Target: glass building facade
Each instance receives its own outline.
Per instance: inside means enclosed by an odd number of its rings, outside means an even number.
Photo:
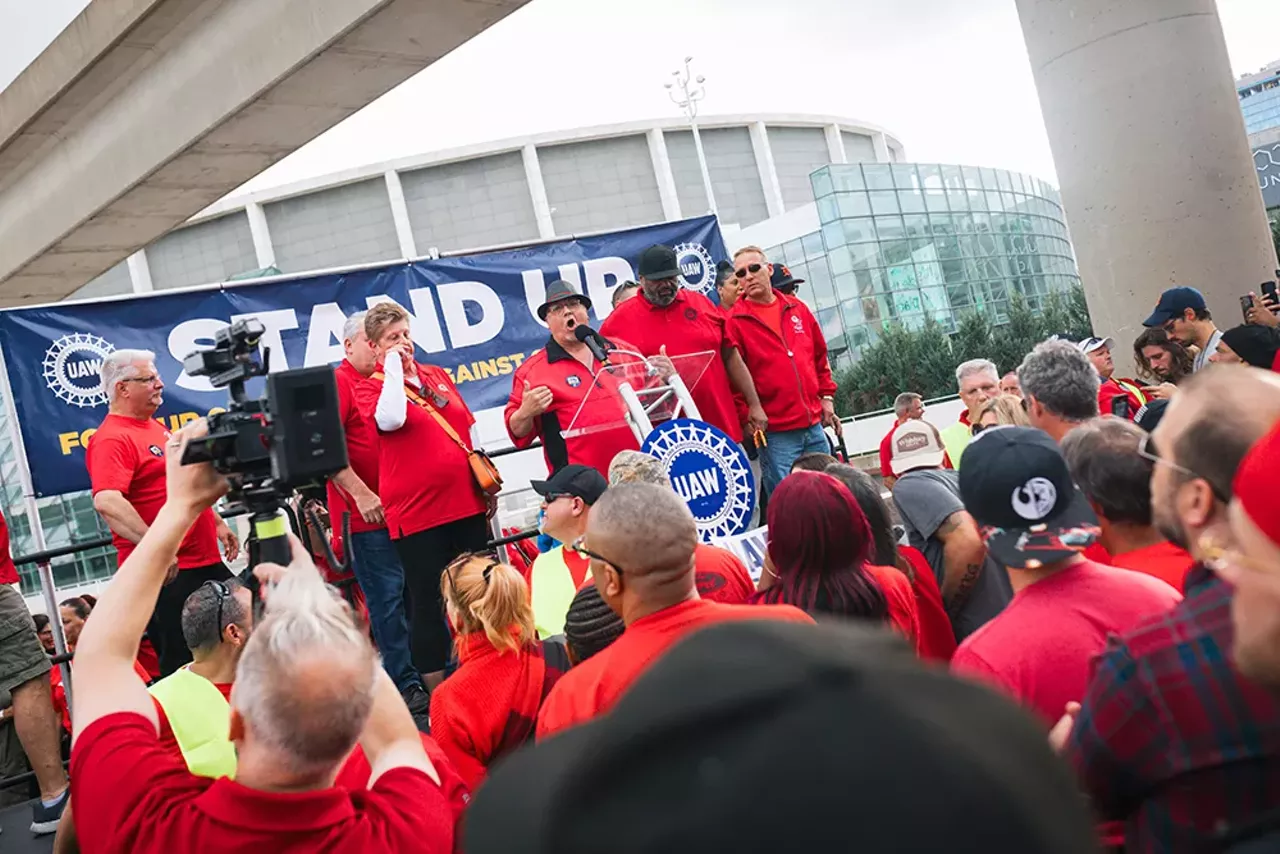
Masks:
[[[808,284],[800,292],[814,308],[830,346],[834,367],[848,367],[862,347],[875,341],[885,321],[895,321],[909,328],[919,328],[930,317],[951,332],[966,311],[983,312],[996,325],[1006,321],[1010,295],[1020,292],[1035,309],[1049,293],[1074,288],[1079,279],[1058,192],[1035,177],[995,169],[953,165],[864,163],[821,167],[810,175],[822,230],[765,250],[772,261],[784,263]]]
[[[1247,133],[1253,135],[1269,129],[1280,127],[1280,63],[1274,63],[1260,73],[1240,82],[1237,89]]]

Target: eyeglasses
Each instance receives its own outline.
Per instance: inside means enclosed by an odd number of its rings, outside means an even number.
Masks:
[[[157,374],[144,377],[135,377],[122,380],[122,382],[136,382],[154,386],[162,378]]]
[[[224,582],[217,580],[209,579],[204,582],[202,586],[207,587],[213,590],[217,601],[217,608],[216,623],[218,634],[218,640],[221,644],[223,630],[227,627],[223,624],[224,602],[232,596],[231,591]]]
[[[749,274],[755,274],[761,271],[763,265],[757,263],[735,270],[735,276],[740,279],[744,278]]]
[[[1163,458],[1153,440],[1151,433],[1144,435],[1138,446],[1138,455],[1154,464],[1162,464],[1179,473],[1188,479],[1204,481],[1209,487],[1215,498],[1225,504],[1230,502],[1230,496],[1226,496],[1207,478],[1184,466]]]
[[[565,300],[554,304],[548,308],[547,313],[551,316],[557,316],[568,312],[578,307],[583,305],[581,298],[569,298]]]
[[[573,552],[584,558],[593,559],[612,567],[619,575],[623,575],[623,569],[612,561],[597,553],[586,548],[585,543],[585,534],[574,540],[568,547]]]

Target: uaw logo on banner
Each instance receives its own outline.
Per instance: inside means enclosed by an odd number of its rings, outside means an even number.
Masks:
[[[701,421],[690,419],[674,419],[658,426],[647,436],[641,450],[659,460],[663,465],[677,494],[686,502],[694,517],[701,538],[706,542],[739,534],[747,530],[754,505],[754,479],[744,450],[721,430]]]
[[[93,407],[107,403],[106,391],[102,386],[100,374],[104,359],[116,348],[101,337],[90,334],[77,333],[60,337],[54,341],[45,353],[43,363],[43,376],[47,386],[60,400],[77,407]]]
[[[716,265],[711,255],[701,243],[685,242],[674,247],[682,283],[685,288],[707,295],[714,289],[716,274]]]

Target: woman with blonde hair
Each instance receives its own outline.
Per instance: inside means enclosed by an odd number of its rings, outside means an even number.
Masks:
[[[988,401],[981,411],[978,419],[974,424],[972,430],[975,436],[988,428],[998,426],[1031,426],[1024,405],[1023,399],[1010,394],[1001,394]]]
[[[538,711],[553,686],[570,665],[563,646],[553,642],[537,642],[527,586],[519,571],[485,554],[466,554],[453,561],[442,574],[440,590],[448,618],[456,632],[455,645],[460,667],[432,692],[430,710],[431,733],[472,791],[483,779],[490,764],[533,739]]]

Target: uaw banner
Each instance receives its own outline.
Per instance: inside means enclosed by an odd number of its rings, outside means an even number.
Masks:
[[[182,359],[192,351],[212,346],[215,332],[235,320],[255,316],[266,326],[263,346],[269,348],[271,371],[339,363],[344,356],[342,329],[348,316],[380,301],[391,300],[408,309],[419,359],[447,369],[473,412],[504,406],[511,391],[511,375],[523,360],[545,346],[549,333],[535,314],[549,282],[561,278],[591,298],[596,325],[609,314],[613,288],[634,277],[635,262],[642,250],[658,242],[676,248],[684,286],[715,299],[715,264],[727,254],[714,216],[503,251],[384,266],[345,273],[222,285],[179,293],[0,311],[0,337],[36,495],[45,497],[89,488],[83,448],[108,411],[99,374],[104,357],[117,348],[155,351],[157,368],[166,387],[158,419],[171,430],[226,405],[227,392],[183,372]],[[249,384],[250,395],[262,394],[264,379]]]

